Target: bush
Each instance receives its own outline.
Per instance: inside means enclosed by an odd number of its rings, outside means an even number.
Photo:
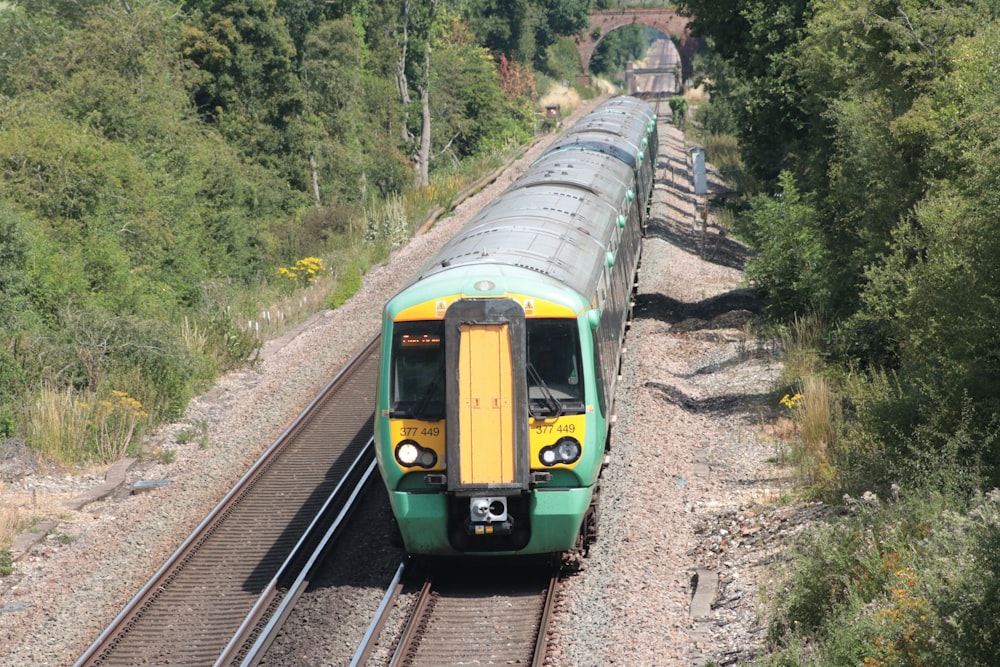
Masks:
[[[669,103],[673,118],[674,125],[683,129],[685,126],[688,107],[688,101],[682,96],[675,96],[670,98]]]
[[[702,101],[698,105],[695,115],[695,120],[700,123],[704,131],[710,135],[734,135],[738,132],[739,128],[730,105],[726,102]]]
[[[818,213],[808,200],[799,193],[792,175],[786,172],[781,175],[780,192],[774,196],[758,195],[751,200],[749,210],[737,218],[737,231],[748,243],[755,253],[746,265],[746,277],[759,289],[767,304],[768,313],[777,319],[788,320],[795,316],[820,309],[828,302],[830,285],[830,268],[823,242]]]
[[[984,667],[995,664],[995,656],[1000,654],[1000,492],[973,495],[968,501],[936,492],[915,490],[905,493],[895,488],[887,500],[868,492],[859,499],[846,498],[846,516],[837,523],[820,525],[801,538],[793,549],[791,574],[777,612],[768,624],[772,653],[760,662],[765,665],[863,665],[867,667],[915,667],[919,665],[962,665],[966,667]]]
[[[742,173],[742,165],[738,141],[735,136],[726,134],[713,134],[708,135],[704,142],[707,160],[730,182],[738,182]]]
[[[358,291],[361,287],[366,264],[363,258],[358,257],[347,261],[340,267],[336,279],[336,283],[327,301],[327,307],[333,309],[339,307]]]
[[[13,555],[10,549],[0,548],[0,577],[8,576],[15,573]]]

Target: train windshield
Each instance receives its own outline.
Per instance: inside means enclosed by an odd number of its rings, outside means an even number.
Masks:
[[[391,356],[390,403],[390,416],[394,418],[407,418],[434,421],[444,418],[445,400],[444,323],[440,321],[398,323],[394,326]]]
[[[530,319],[526,320],[528,365],[527,369],[529,412],[534,418],[550,418],[568,414],[581,414],[585,413],[584,390],[578,329],[576,319],[553,319]]]

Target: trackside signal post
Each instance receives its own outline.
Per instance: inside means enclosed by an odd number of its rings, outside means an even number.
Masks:
[[[694,193],[697,195],[703,195],[707,194],[707,183],[705,157],[704,149],[700,147],[695,147],[690,150],[693,168],[693,181]]]

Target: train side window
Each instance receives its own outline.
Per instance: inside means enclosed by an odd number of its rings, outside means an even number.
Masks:
[[[413,323],[398,323],[394,328],[391,354],[390,403],[390,415],[395,418],[410,418],[426,420],[437,420],[443,418],[445,405],[444,340],[443,322],[417,322]]]
[[[584,388],[578,329],[576,319],[528,319],[527,323],[528,393],[532,414],[551,416],[556,413],[565,414],[580,414],[584,412]]]

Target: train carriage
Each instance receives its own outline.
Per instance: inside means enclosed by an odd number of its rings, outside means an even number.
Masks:
[[[553,553],[587,547],[596,526],[596,492],[605,456],[619,362],[649,188],[637,179],[644,149],[634,130],[641,122],[648,138],[651,108],[644,103],[623,105],[619,99],[614,106],[631,108],[620,137],[601,131],[603,151],[587,145],[553,147],[519,179],[475,216],[385,308],[376,415],[376,453],[405,549],[414,554],[448,555]]]
[[[656,125],[656,116],[647,104],[634,98],[622,97],[602,105],[565,132],[550,148],[549,152],[582,147],[613,155],[633,167],[638,190],[646,193],[651,188],[655,173],[658,144],[658,131]]]

